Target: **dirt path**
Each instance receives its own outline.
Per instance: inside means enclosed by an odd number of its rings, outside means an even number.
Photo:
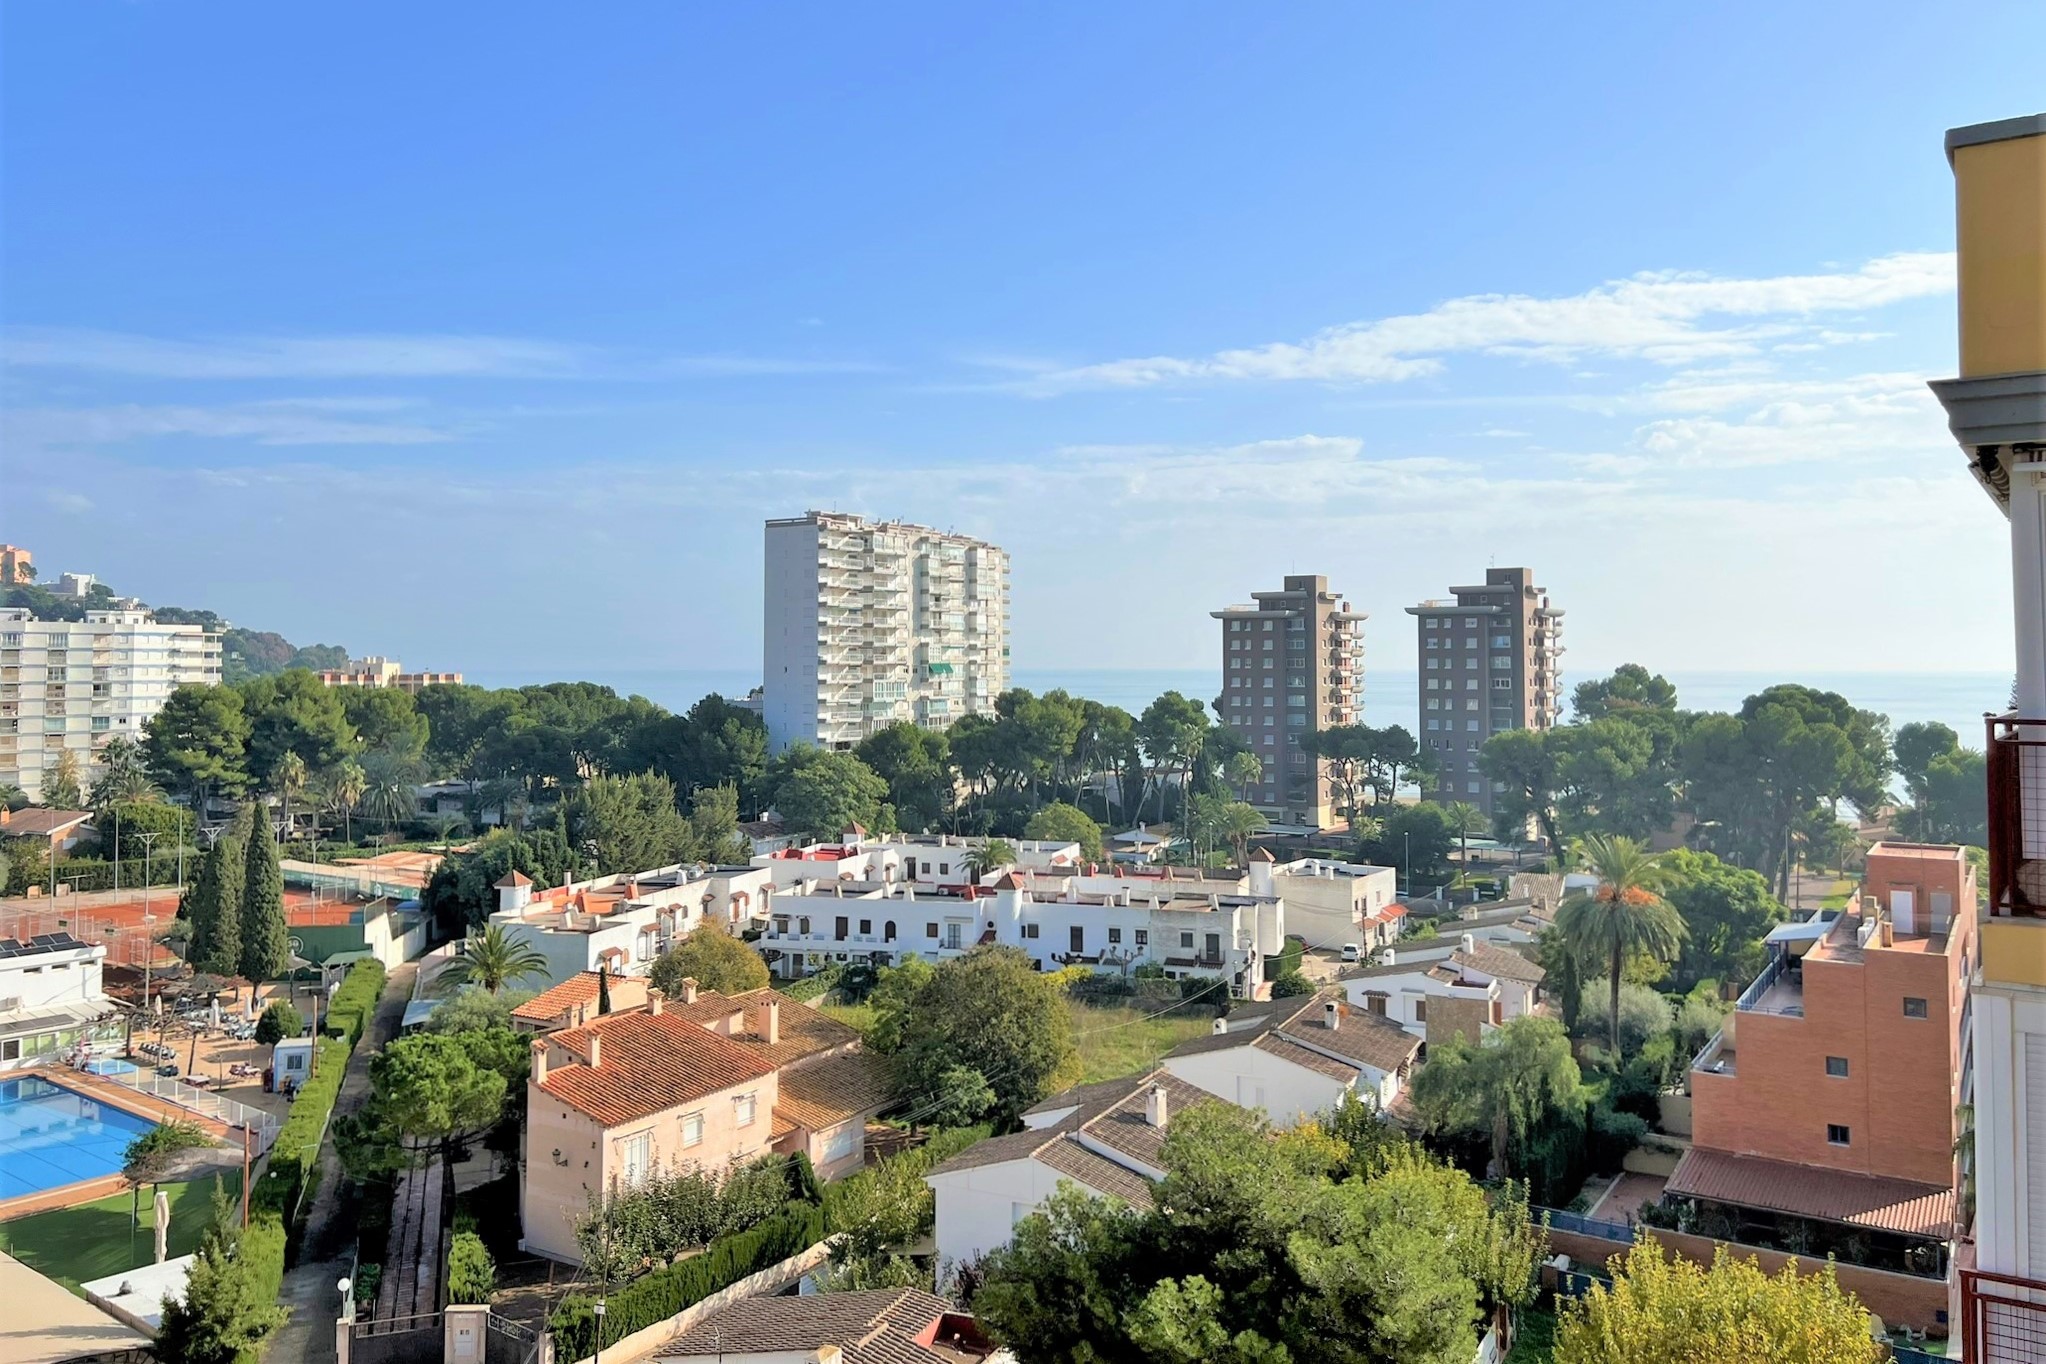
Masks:
[[[264,1364],[332,1364],[336,1359],[333,1328],[341,1307],[336,1283],[350,1271],[354,1225],[352,1214],[342,1203],[343,1176],[331,1137],[321,1151],[319,1188],[308,1216],[297,1265],[287,1271],[278,1301],[290,1311],[290,1319],[270,1340],[264,1352]],[[334,1109],[335,1119],[358,1110],[369,1095],[368,1064],[375,1052],[397,1035],[418,967],[409,962],[391,971],[370,1027],[353,1054]]]

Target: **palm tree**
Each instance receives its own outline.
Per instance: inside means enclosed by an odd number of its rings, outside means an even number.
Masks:
[[[307,764],[296,751],[286,753],[279,763],[274,776],[274,782],[282,803],[284,837],[288,840],[291,830],[291,800],[305,789],[308,778]]]
[[[1556,926],[1569,949],[1583,962],[1601,961],[1606,964],[1609,988],[1609,1039],[1616,1060],[1619,1055],[1620,986],[1626,959],[1640,953],[1665,962],[1675,959],[1687,931],[1677,911],[1658,893],[1667,878],[1658,855],[1650,854],[1635,840],[1618,836],[1587,835],[1577,846],[1577,860],[1598,882],[1591,891],[1572,894],[1558,908]]]
[[[140,745],[126,737],[115,737],[107,742],[97,753],[99,772],[91,790],[91,804],[96,811],[102,811],[117,803],[160,800],[162,794],[151,779]]]
[[[368,784],[361,804],[365,813],[380,820],[388,833],[392,825],[400,820],[408,819],[414,814],[415,802],[411,788],[400,780],[387,779]]]
[[[489,924],[482,934],[468,937],[436,979],[437,988],[450,989],[464,985],[479,986],[495,997],[507,986],[527,977],[546,976],[549,970],[546,958],[524,941],[509,938],[500,924]]]
[[[1013,866],[1018,858],[1015,849],[1004,839],[990,838],[981,845],[970,850],[964,861],[964,869],[977,881],[999,869]]]
[[[1484,817],[1481,810],[1470,802],[1458,801],[1446,805],[1444,812],[1458,832],[1460,874],[1468,877],[1468,836],[1474,827],[1482,827]]]
[[[328,798],[331,808],[342,814],[344,821],[344,842],[352,842],[350,820],[354,810],[364,798],[367,781],[363,768],[352,760],[345,760],[334,768],[328,782]]]
[[[1234,866],[1247,867],[1249,841],[1265,827],[1265,820],[1253,806],[1241,801],[1232,801],[1223,809],[1220,833],[1229,844],[1234,858]]]

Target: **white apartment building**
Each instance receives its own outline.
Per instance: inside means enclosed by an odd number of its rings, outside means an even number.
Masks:
[[[81,1043],[94,1041],[115,1009],[102,990],[102,970],[107,951],[105,945],[84,943],[68,933],[59,932],[21,940],[0,937],[0,1070],[56,1063]]]
[[[90,611],[82,622],[41,621],[22,608],[0,608],[0,783],[14,782],[35,801],[62,751],[74,753],[83,783],[90,782],[97,750],[115,735],[140,740],[144,727],[178,686],[221,682],[221,637],[194,625],[158,624],[147,610]]]
[[[1188,870],[1178,879],[1107,874],[1052,876],[1006,873],[991,886],[922,886],[914,883],[836,882],[776,893],[769,930],[758,945],[770,955],[770,968],[789,979],[854,959],[884,966],[909,953],[933,960],[959,956],[980,944],[997,943],[1018,948],[1046,972],[1082,964],[1112,974],[1156,964],[1168,978],[1220,978],[1241,998],[1255,998],[1265,984],[1264,961],[1284,949],[1283,904],[1275,895],[1241,892],[1234,880],[1208,880]]]
[[[498,907],[488,922],[501,927],[507,936],[539,953],[548,963],[547,981],[525,981],[529,988],[547,988],[600,967],[618,977],[644,975],[663,951],[708,922],[738,935],[762,923],[776,891],[768,868],[679,864],[636,873],[614,874],[555,887],[536,888],[530,879],[515,871],[497,882]]]
[[[813,511],[800,518],[769,520],[765,530],[763,717],[775,751],[800,741],[843,750],[899,719],[942,730],[963,714],[988,712],[1009,679],[1009,562],[1004,550],[977,540],[903,522],[869,522],[857,516]]]

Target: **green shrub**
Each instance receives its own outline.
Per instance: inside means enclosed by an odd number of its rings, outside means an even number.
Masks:
[[[448,1265],[450,1302],[465,1304],[489,1304],[495,1288],[495,1265],[481,1238],[470,1230],[455,1234],[451,1243]]]
[[[936,1130],[924,1144],[891,1157],[885,1164],[890,1171],[907,1170],[919,1178],[937,1165],[989,1136],[992,1129],[986,1125]],[[878,1169],[868,1168],[825,1186],[823,1200],[826,1229],[834,1234],[848,1229],[849,1210],[856,1205],[865,1206],[865,1186],[881,1181]]]
[[[1288,936],[1281,952],[1267,974],[1275,979],[1279,977],[1300,972],[1305,950],[1304,940],[1296,936]]]
[[[823,1191],[807,1152],[798,1150],[790,1157],[787,1168],[789,1188],[789,1198],[793,1201],[820,1205],[823,1200]]]
[[[358,1264],[352,1283],[352,1294],[359,1307],[375,1302],[382,1277],[381,1263],[370,1262]]]
[[[255,1040],[263,1046],[273,1046],[282,1039],[299,1037],[304,1031],[305,1024],[303,1016],[289,1003],[279,1001],[268,1006],[258,1021],[255,1032]]]
[[[1272,982],[1271,995],[1274,999],[1280,998],[1313,995],[1316,987],[1304,974],[1297,970],[1280,973]]]
[[[835,964],[801,980],[778,987],[779,992],[785,997],[800,1002],[812,1002],[836,988],[841,974],[841,968]]]
[[[609,1294],[601,1344],[607,1346],[628,1335],[670,1318],[714,1293],[802,1252],[825,1237],[822,1209],[806,1205],[793,1205],[783,1213],[744,1232],[715,1241],[703,1254],[654,1271]],[[600,1347],[592,1298],[578,1293],[565,1299],[550,1318],[558,1358],[585,1359]]]

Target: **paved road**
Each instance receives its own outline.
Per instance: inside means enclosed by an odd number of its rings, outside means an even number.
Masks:
[[[286,1273],[278,1301],[290,1310],[290,1320],[270,1339],[264,1354],[264,1364],[332,1364],[336,1359],[333,1328],[340,1309],[336,1283],[349,1272],[355,1221],[342,1204],[342,1172],[330,1138],[321,1153],[320,1186],[308,1218],[298,1264]],[[398,1034],[418,966],[407,962],[391,972],[371,1026],[353,1054],[334,1109],[336,1119],[359,1108],[369,1095],[368,1062],[376,1050]]]

